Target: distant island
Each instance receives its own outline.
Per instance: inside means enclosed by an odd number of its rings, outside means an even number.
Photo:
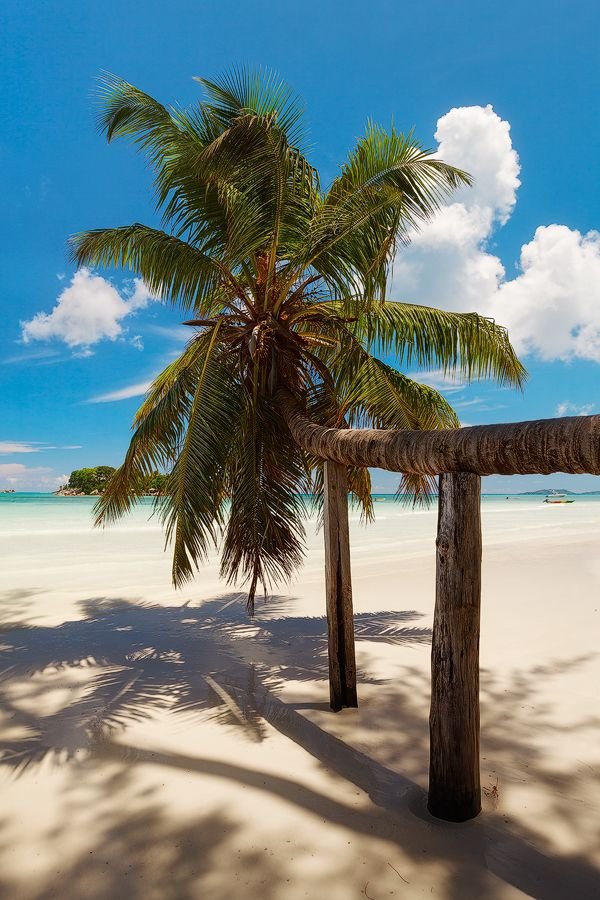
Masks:
[[[565,489],[551,488],[549,489],[541,489],[534,491],[521,492],[523,496],[540,495],[548,495],[556,493],[568,495],[574,495],[578,496],[587,495],[595,495],[600,494],[600,490],[589,491],[585,492],[578,492]]]
[[[53,493],[57,496],[97,496],[103,493],[105,487],[112,474],[116,471],[114,467],[108,466],[97,466],[72,471],[67,483]],[[163,494],[168,476],[156,471],[144,478],[142,486],[142,493],[152,496]]]

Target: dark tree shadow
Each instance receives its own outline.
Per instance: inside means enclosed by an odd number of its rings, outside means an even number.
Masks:
[[[82,603],[84,618],[53,627],[15,623],[5,625],[2,634],[3,666],[0,672],[0,706],[23,737],[0,743],[3,764],[13,766],[16,773],[52,753],[66,759],[92,746],[103,732],[119,729],[165,708],[177,715],[217,718],[223,724],[242,729],[257,742],[264,738],[264,719],[257,713],[252,698],[269,688],[272,692],[288,681],[324,681],[328,677],[326,624],[324,617],[282,617],[292,600],[278,597],[276,606],[264,605],[252,620],[245,613],[245,595],[232,594],[193,608],[187,603],[176,608],[97,597]],[[85,692],[55,713],[43,717],[27,712],[11,700],[9,683],[18,677],[66,669],[90,669]],[[431,640],[430,629],[406,625],[420,617],[420,613],[387,611],[356,615],[356,640],[376,640],[397,645]],[[362,683],[378,683],[367,672],[358,670]],[[38,682],[38,691],[47,691],[47,684]],[[32,682],[30,696],[37,690]]]
[[[571,896],[584,900],[600,897],[600,874],[582,854],[553,857],[544,837],[516,823],[507,823],[501,809],[489,804],[485,817],[459,827],[433,820],[425,811],[424,768],[427,758],[427,680],[421,671],[405,666],[403,683],[391,685],[361,670],[358,676],[367,699],[361,710],[365,743],[353,746],[356,712],[333,716],[316,703],[284,703],[276,694],[289,682],[321,682],[326,694],[327,657],[325,619],[286,616],[286,598],[260,608],[254,621],[245,616],[243,596],[229,595],[199,606],[164,607],[98,597],[83,603],[84,618],[51,628],[14,622],[2,634],[3,667],[0,679],[0,712],[12,723],[11,735],[1,746],[3,768],[15,776],[49,758],[78,766],[78,777],[97,784],[97,796],[129,791],[137,766],[151,766],[219,779],[272,796],[365,839],[373,837],[398,848],[416,864],[443,862],[449,873],[445,896],[457,900],[499,896],[502,885],[511,885],[527,896],[550,900]],[[227,891],[211,882],[211,874],[235,841],[236,823],[225,816],[199,817],[185,829],[175,828],[158,802],[148,798],[142,813],[123,810],[106,817],[91,861],[88,855],[60,870],[38,899],[92,897],[101,900],[154,896],[168,898],[285,897],[286,869],[283,861],[246,851],[232,866]],[[171,715],[213,720],[256,741],[263,741],[270,726],[294,742],[338,778],[364,792],[372,803],[356,807],[295,780],[196,755],[139,747],[127,740],[126,726],[164,711]],[[545,707],[535,703],[537,684],[585,661],[577,659],[517,674],[509,690],[483,672],[483,765],[494,765],[502,774],[527,771],[550,791],[556,808],[575,828],[577,813],[569,795],[579,787],[578,773],[550,771],[531,737],[557,729]],[[430,641],[430,630],[416,626],[417,612],[386,612],[357,615],[357,640],[382,641],[401,646]],[[81,674],[83,687],[57,711],[41,716],[25,709],[10,687],[29,679],[29,700],[41,700],[53,679],[68,671]],[[598,726],[597,719],[569,725],[574,737],[579,729]],[[528,716],[514,716],[518,707],[528,707]],[[107,762],[115,774],[105,777]]]
[[[36,900],[168,900],[200,900],[205,897],[215,900],[230,900],[238,896],[254,900],[276,900],[286,879],[285,867],[272,855],[258,848],[247,848],[240,832],[240,824],[227,814],[218,812],[197,816],[183,827],[174,825],[157,797],[137,798],[136,811],[122,810],[118,817],[106,817],[92,848],[73,862],[65,863],[58,854],[53,870],[37,890],[22,894],[20,885],[0,878],[0,896],[9,900],[19,900],[23,896]],[[102,791],[109,794],[122,789],[122,778],[109,777],[103,780]],[[48,841],[59,850],[63,834],[61,829],[48,836]],[[214,874],[228,865],[228,879],[214,879]]]

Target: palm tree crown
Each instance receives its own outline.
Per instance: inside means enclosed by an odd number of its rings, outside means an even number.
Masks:
[[[238,71],[213,82],[199,78],[206,98],[189,109],[167,108],[125,81],[106,75],[101,82],[101,127],[109,139],[128,136],[146,154],[154,173],[157,204],[164,231],[139,224],[84,232],[71,239],[77,264],[126,266],[138,272],[155,295],[190,312],[193,335],[181,356],[157,377],[135,418],[133,436],[125,458],[97,505],[98,522],[110,521],[127,511],[142,491],[143,478],[158,467],[172,470],[160,506],[174,550],[173,573],[176,584],[191,576],[212,545],[222,540],[222,575],[249,581],[250,608],[259,582],[266,586],[290,575],[303,559],[303,503],[299,494],[323,490],[320,464],[295,443],[286,425],[280,397],[290,395],[320,424],[401,428],[445,428],[459,425],[454,411],[438,392],[409,378],[385,360],[392,355],[404,366],[440,367],[471,377],[492,377],[504,383],[520,385],[525,375],[502,327],[475,314],[458,314],[391,300],[387,294],[391,263],[397,250],[458,185],[469,183],[468,175],[433,156],[411,135],[370,124],[327,191],[302,148],[302,108],[287,86],[271,73]],[[370,480],[366,468],[349,472],[350,486],[368,517],[371,513]]]

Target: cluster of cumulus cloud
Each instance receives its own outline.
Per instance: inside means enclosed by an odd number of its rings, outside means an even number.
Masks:
[[[428,225],[415,235],[410,247],[401,249],[395,261],[391,297],[461,311],[476,311],[506,326],[517,352],[546,360],[586,359],[600,361],[600,233],[593,231],[586,234],[559,224],[539,225],[529,243],[522,245],[517,275],[508,278],[502,261],[489,247],[494,236],[513,214],[520,182],[520,163],[510,137],[510,125],[488,105],[454,108],[437,121],[438,156],[473,175],[473,187],[462,188]],[[130,291],[119,291],[110,281],[87,269],[80,269],[60,295],[51,313],[41,312],[21,325],[24,342],[55,339],[65,342],[77,355],[88,355],[98,341],[122,339],[128,334],[123,321],[148,305],[153,298],[142,281],[136,278]],[[139,336],[127,337],[133,345],[142,348]]]
[[[566,360],[577,358],[600,361],[600,233],[593,231],[586,234],[559,224],[540,225],[529,243],[522,245],[517,275],[509,279],[501,260],[490,249],[490,240],[509,219],[515,206],[520,180],[519,158],[511,142],[510,127],[489,105],[454,108],[438,121],[435,136],[440,158],[471,173],[474,186],[460,189],[445,208],[413,238],[411,245],[400,252],[395,260],[392,297],[459,311],[476,311],[507,327],[517,352],[546,360]]]
[[[91,346],[103,340],[114,340],[124,337],[126,332],[122,322],[128,317],[144,308],[154,299],[142,279],[135,278],[129,287],[120,291],[108,280],[86,268],[81,268],[74,274],[70,283],[60,294],[51,313],[39,312],[30,320],[22,323],[22,338],[25,343],[38,340],[59,340],[65,343],[79,356],[91,355]],[[138,334],[129,338],[131,344],[138,349],[144,349]]]

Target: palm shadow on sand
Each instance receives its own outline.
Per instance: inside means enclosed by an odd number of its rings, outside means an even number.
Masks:
[[[385,692],[377,725],[382,744],[396,744],[398,752],[388,761],[384,752],[378,762],[343,739],[345,719],[331,716],[331,725],[317,724],[298,710],[313,708],[319,718],[321,704],[284,702],[276,695],[287,682],[321,682],[326,697],[327,657],[325,619],[286,615],[292,601],[282,598],[259,608],[255,620],[248,620],[241,595],[227,595],[199,606],[168,607],[107,598],[91,598],[82,604],[83,618],[50,628],[16,622],[6,627],[1,638],[4,666],[0,681],[0,711],[11,723],[11,738],[0,745],[3,765],[15,776],[49,758],[57,765],[81,764],[84,777],[98,777],[107,761],[120,767],[122,787],[136,766],[143,764],[200,774],[272,794],[337,826],[399,846],[415,860],[439,860],[450,866],[446,897],[493,896],[488,874],[534,898],[563,898],[567,892],[584,899],[598,896],[599,873],[580,855],[552,859],[535,847],[543,842],[522,828],[508,830],[499,816],[491,815],[465,826],[472,836],[465,842],[463,830],[428,818],[423,789],[412,779],[396,771],[412,758],[426,759],[427,749],[423,710],[413,711],[408,684]],[[357,809],[307,787],[299,782],[212,759],[133,746],[119,740],[127,724],[148,718],[163,709],[171,715],[214,720],[226,727],[240,729],[253,741],[264,741],[270,725],[292,740],[338,776],[362,789],[373,801],[369,809]],[[106,855],[119,839],[138,864],[156,867],[151,848],[174,835],[157,806],[141,823],[128,814],[106,828]],[[421,615],[413,610],[356,615],[357,640],[380,641],[400,646],[431,641],[430,629],[415,625]],[[483,691],[500,712],[500,727],[488,727],[489,738],[504,753],[520,753],[540,778],[544,771],[525,735],[503,727],[502,715],[509,717],[511,703],[526,700],[533,685],[522,680],[512,698],[504,698],[491,682]],[[49,688],[39,673],[48,674],[50,686],[68,670],[83,675],[84,686],[59,710],[42,715],[28,711],[15,697],[10,685],[30,679],[30,710]],[[199,849],[197,835],[180,832],[175,845],[182,853],[177,865],[178,897],[197,897],[194,886],[202,875],[194,856]],[[84,859],[63,876],[74,897],[84,893],[92,862]],[[259,897],[271,898],[270,879],[284,879],[272,862],[253,858],[246,863],[263,875]],[[120,896],[116,874],[98,867],[102,888],[92,896],[108,900]],[[224,821],[212,824],[214,845],[227,841],[235,825]],[[360,684],[384,686],[364,670],[359,672]],[[127,897],[146,896],[132,880]],[[158,870],[151,877],[169,884],[168,873]],[[334,726],[342,738],[330,733]]]
[[[245,611],[244,595],[232,593],[193,608],[187,603],[182,606],[162,606],[108,598],[94,598],[81,602],[83,617],[52,628],[14,622],[4,626],[2,645],[4,666],[0,672],[0,704],[24,738],[1,745],[4,764],[14,765],[16,772],[50,753],[60,753],[64,759],[96,742],[99,736],[165,708],[176,715],[210,717],[239,728],[259,742],[264,736],[264,716],[256,710],[265,694],[276,692],[285,682],[324,681],[328,676],[326,623],[324,617],[294,617],[285,614],[292,600],[278,597],[261,606],[252,620]],[[90,677],[83,694],[57,712],[44,717],[24,712],[18,704],[13,704],[5,687],[15,678],[68,669],[90,669]],[[356,639],[398,644],[430,642],[431,630],[409,624],[422,616],[417,611],[385,612],[356,614]],[[367,672],[358,670],[361,683],[378,683]]]

